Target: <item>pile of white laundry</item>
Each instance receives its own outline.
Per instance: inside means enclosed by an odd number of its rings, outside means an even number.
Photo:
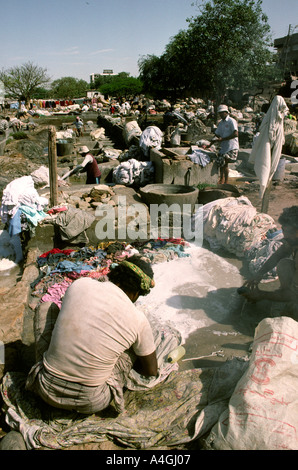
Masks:
[[[139,186],[143,186],[154,182],[154,167],[152,162],[141,162],[134,159],[130,159],[129,161],[123,162],[113,170],[113,181],[117,184],[130,185],[135,184]]]
[[[140,148],[142,149],[145,155],[145,156],[149,156],[150,150],[150,148],[155,148],[156,150],[160,150],[161,148],[163,137],[163,132],[156,126],[148,126],[142,133],[140,137],[139,144]]]
[[[65,130],[57,131],[56,134],[56,138],[57,140],[72,139],[74,136],[74,131],[71,129],[67,129]]]
[[[13,218],[20,206],[27,206],[37,211],[42,211],[48,204],[48,199],[40,196],[34,186],[34,181],[32,176],[24,176],[14,180],[6,186],[3,192],[1,208],[0,209],[0,215],[3,223],[7,223],[9,220],[9,218]]]
[[[248,257],[253,247],[257,247],[265,239],[268,232],[277,230],[274,220],[267,214],[258,212],[245,195],[237,198],[231,197],[232,198],[219,199],[203,206],[203,212],[201,208],[193,215],[193,224],[203,223],[204,239],[207,240],[212,250],[224,249],[240,258]]]

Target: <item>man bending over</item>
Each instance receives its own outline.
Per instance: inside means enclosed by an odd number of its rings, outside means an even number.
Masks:
[[[284,236],[283,243],[280,247],[264,264],[254,277],[244,283],[243,287],[239,289],[239,293],[251,301],[270,300],[284,302],[290,302],[296,311],[298,303],[298,206],[292,206],[292,207],[284,209],[279,218],[279,222],[281,225]],[[271,271],[276,266],[280,284],[280,288],[274,291],[263,291],[258,288],[259,283],[267,272]]]
[[[152,331],[146,316],[133,305],[139,296],[148,294],[154,285],[152,266],[139,256],[134,255],[121,263],[109,272],[109,281],[102,282],[89,278],[81,278],[73,282],[66,292],[53,331],[50,343],[41,360],[31,369],[27,381],[26,388],[36,393],[47,403],[55,407],[91,414],[106,408],[114,397],[116,410],[120,412],[124,410],[123,389],[126,375],[132,367],[143,376],[157,376],[157,362]],[[130,359],[128,368],[125,357]]]

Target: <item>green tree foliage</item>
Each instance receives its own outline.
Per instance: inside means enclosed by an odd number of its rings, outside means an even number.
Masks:
[[[196,4],[199,10],[199,15],[188,19],[189,25],[187,31],[181,31],[170,40],[162,57],[148,56],[139,61],[140,77],[146,85],[147,90],[153,92],[156,84],[158,88],[168,89],[185,97],[187,91],[194,96],[201,96],[215,98],[219,100],[229,89],[233,88],[244,92],[261,85],[270,77],[271,80],[275,78],[276,70],[274,62],[275,55],[270,49],[272,42],[267,16],[262,12],[262,0],[198,0]]]
[[[86,96],[86,92],[89,88],[88,84],[85,80],[79,79],[72,77],[63,77],[60,79],[58,79],[52,82],[51,87],[51,93],[53,97],[60,99],[71,99],[84,97]]]
[[[100,75],[96,76],[94,83],[91,84],[91,88],[97,90],[99,90],[101,86],[106,85],[104,84],[109,84],[114,80],[120,78],[125,78],[129,77],[129,73],[125,72],[120,72],[119,74],[115,75],[108,75],[110,74]]]
[[[143,85],[140,79],[121,74],[118,75],[111,77],[110,76],[111,80],[104,84],[99,87],[99,91],[104,95],[114,96],[117,97],[122,96],[137,95],[142,92]]]
[[[47,70],[40,67],[30,62],[29,62],[19,66],[12,67],[6,70],[2,69],[0,73],[0,80],[4,83],[6,97],[20,101],[25,101],[26,106],[32,98],[36,90],[40,87],[49,83],[50,78],[47,74]]]
[[[241,90],[250,89],[268,78],[268,71],[272,71],[273,55],[269,48],[272,44],[269,25],[267,16],[262,12],[262,0],[213,0],[203,2],[200,15],[190,20],[188,35],[189,39],[188,43],[190,58],[193,64],[193,73],[191,83],[191,87],[201,86],[205,92],[211,94],[215,91],[218,98],[225,94],[228,88],[235,88]]]

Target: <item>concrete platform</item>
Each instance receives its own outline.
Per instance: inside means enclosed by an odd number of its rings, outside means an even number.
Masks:
[[[194,163],[186,159],[175,160],[166,156],[162,150],[151,149],[150,154],[150,161],[153,162],[155,170],[155,183],[174,184],[196,186],[200,183],[217,184],[218,180],[218,168],[216,163],[212,162],[204,167]],[[189,149],[188,146],[185,150],[184,156]],[[183,153],[183,148],[178,149]]]

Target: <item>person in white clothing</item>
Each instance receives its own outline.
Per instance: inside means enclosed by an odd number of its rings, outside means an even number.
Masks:
[[[73,282],[66,292],[51,337],[48,349],[46,348],[41,360],[29,372],[26,388],[38,394],[45,402],[54,407],[73,410],[87,414],[94,413],[106,408],[114,398],[116,410],[121,413],[124,409],[123,389],[125,380],[132,368],[141,374],[148,377],[157,375],[158,370],[154,339],[151,327],[144,313],[138,310],[134,305],[139,296],[148,294],[154,285],[152,266],[138,255],[133,255],[112,269],[108,275],[109,281],[102,282],[89,278],[81,278]],[[46,336],[44,330],[41,336],[43,342]],[[37,344],[40,345],[40,339],[36,338]]]
[[[228,177],[229,173],[228,164],[236,161],[238,157],[239,148],[238,131],[238,125],[236,120],[230,117],[228,107],[225,105],[220,105],[218,108],[218,112],[221,118],[221,120],[218,125],[215,134],[216,138],[211,142],[210,147],[215,141],[220,142],[220,148],[219,152],[217,156],[217,164],[219,168],[220,173],[219,184],[224,184],[228,183]]]
[[[176,147],[181,145],[181,134],[187,132],[187,125],[185,128],[182,123],[178,123],[176,127],[172,133],[170,139],[170,143],[171,147]]]

